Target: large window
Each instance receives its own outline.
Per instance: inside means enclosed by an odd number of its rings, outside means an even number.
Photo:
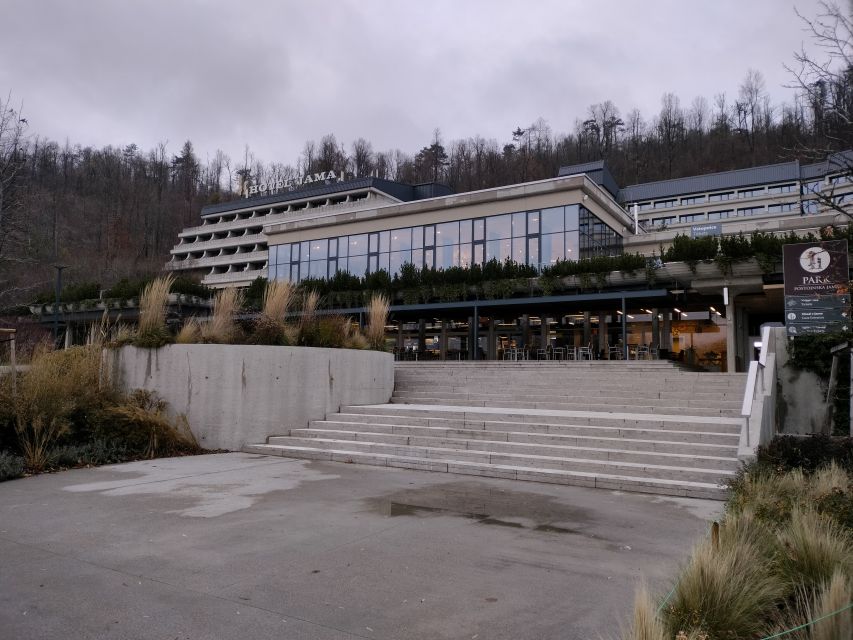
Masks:
[[[340,269],[360,277],[381,269],[393,274],[399,273],[403,265],[409,263],[419,268],[432,267],[443,269],[481,264],[492,259],[503,261],[509,259],[539,267],[547,266],[561,260],[573,260],[602,255],[616,255],[622,252],[622,237],[585,208],[578,205],[570,205],[520,212],[347,236],[319,239],[269,247],[269,277],[298,281],[309,277],[330,278]]]

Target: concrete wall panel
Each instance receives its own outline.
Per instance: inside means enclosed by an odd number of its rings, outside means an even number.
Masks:
[[[185,414],[194,433],[203,447],[239,450],[244,444],[265,442],[268,436],[288,433],[290,429],[307,427],[309,420],[324,418],[344,405],[387,403],[394,389],[393,355],[374,351],[296,347],[225,345],[175,345],[156,349],[140,349],[129,346],[105,351],[105,364],[110,375],[125,390],[140,388],[152,390],[169,403],[171,412]]]

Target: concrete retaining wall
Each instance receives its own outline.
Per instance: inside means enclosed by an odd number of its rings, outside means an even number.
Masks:
[[[776,341],[775,349],[777,377],[779,384],[779,395],[777,401],[777,421],[781,434],[809,434],[821,432],[827,423],[827,413],[828,407],[825,401],[826,386],[821,379],[814,373],[797,369],[789,364],[787,339],[784,328],[773,329],[772,335]]]
[[[115,381],[126,390],[141,388],[152,390],[169,403],[170,411],[185,414],[194,433],[203,447],[239,450],[244,444],[265,442],[267,436],[287,433],[290,429],[307,427],[310,420],[323,418],[343,405],[387,403],[394,389],[393,355],[374,351],[317,348],[227,345],[168,345],[159,349],[140,349],[129,346],[105,351],[105,366]]]

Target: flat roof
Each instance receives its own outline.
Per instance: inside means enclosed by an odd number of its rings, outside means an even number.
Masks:
[[[427,183],[411,185],[374,177],[363,177],[344,181],[329,181],[275,194],[248,198],[240,198],[226,202],[203,206],[201,213],[202,217],[266,205],[281,205],[296,201],[325,196],[356,190],[374,189],[402,202],[411,201],[441,195],[448,195],[452,192],[448,186],[435,183]]]

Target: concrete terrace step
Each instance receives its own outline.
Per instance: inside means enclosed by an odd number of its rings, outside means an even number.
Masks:
[[[248,446],[243,450],[276,455],[615,489],[721,499],[725,497],[723,485],[739,468],[737,452],[743,422],[739,414],[745,382],[743,374],[705,374],[683,370],[672,363],[660,361],[622,361],[399,363],[395,364],[395,390],[389,404],[345,407],[286,435],[271,437],[266,444]]]
[[[558,436],[570,438],[622,438],[669,442],[690,443],[736,447],[739,439],[739,433],[721,431],[690,429],[681,430],[677,428],[668,429],[636,427],[537,423],[491,422],[430,419],[420,424],[410,424],[406,417],[375,416],[363,415],[360,422],[357,415],[332,417],[349,422],[321,421],[311,421],[310,428],[325,428],[330,425],[345,424],[352,430],[368,432],[372,431],[390,433],[427,436],[439,434],[439,429],[444,437],[463,437],[473,439],[508,440],[547,443],[551,437]]]
[[[543,456],[559,460],[580,459],[591,461],[600,460],[648,465],[658,465],[708,470],[736,471],[738,467],[737,461],[731,457],[652,451],[620,449],[609,447],[593,447],[490,440],[469,440],[461,438],[412,437],[399,436],[383,437],[384,434],[316,429],[291,430],[290,436],[269,437],[268,444],[338,447],[345,443],[351,448],[368,451],[392,447],[398,454],[401,447],[408,449],[407,455],[417,453],[422,457],[436,457],[435,452],[469,453],[475,456],[484,456],[509,454],[520,456]],[[446,457],[454,457],[448,454],[442,454]],[[623,441],[623,445],[631,443]]]
[[[634,462],[611,459],[607,457],[569,457],[567,453],[561,456],[551,456],[518,451],[508,452],[498,452],[482,449],[457,449],[442,447],[407,445],[314,438],[284,437],[274,437],[269,440],[269,445],[292,446],[336,450],[344,449],[364,453],[380,453],[427,459],[440,459],[543,468],[608,473],[616,473],[638,477],[649,477],[700,482],[718,482],[735,474],[733,469],[708,468],[695,466],[687,467],[674,464],[672,460],[662,457]],[[696,459],[697,464],[704,461]]]
[[[578,387],[561,385],[533,386],[526,388],[515,387],[502,393],[481,387],[473,390],[457,385],[431,385],[426,389],[421,385],[400,384],[396,388],[395,393],[402,395],[430,394],[439,391],[449,397],[471,393],[493,396],[499,399],[508,395],[552,396],[571,397],[586,399],[615,398],[615,389],[588,388],[582,390],[582,396]],[[708,391],[702,388],[683,391],[638,388],[634,389],[619,387],[618,398],[624,400],[636,398],[646,400],[671,400],[692,399],[713,402],[720,400],[724,402],[741,402],[744,390],[737,388],[721,391]]]
[[[341,413],[430,418],[439,418],[463,420],[467,423],[504,422],[586,425],[686,430],[709,431],[740,434],[742,422],[741,418],[694,415],[643,414],[624,412],[603,412],[572,410],[526,409],[520,412],[511,408],[485,407],[464,407],[444,405],[387,404],[383,405],[364,405],[341,407]]]
[[[366,453],[344,449],[321,449],[313,447],[304,447],[263,444],[259,445],[247,445],[243,450],[249,453],[283,456],[306,459],[334,461],[480,476],[602,488],[614,490],[630,491],[722,500],[726,495],[725,488],[714,482],[702,482],[680,481],[607,473],[597,473],[558,469],[546,469],[504,464],[494,464],[438,459],[428,459],[390,454]]]
[[[679,415],[687,411],[694,415],[713,416],[736,416],[740,414],[740,406],[714,408],[699,406],[675,406],[650,404],[594,403],[587,401],[565,401],[557,396],[549,399],[534,400],[530,401],[513,398],[507,398],[499,402],[503,408],[516,409],[522,408],[567,410],[580,409],[588,411],[613,412],[628,412],[650,414],[664,414]],[[410,404],[479,407],[493,407],[496,400],[479,398],[472,393],[470,399],[450,399],[443,397],[401,397],[395,393],[390,400],[395,404]]]

